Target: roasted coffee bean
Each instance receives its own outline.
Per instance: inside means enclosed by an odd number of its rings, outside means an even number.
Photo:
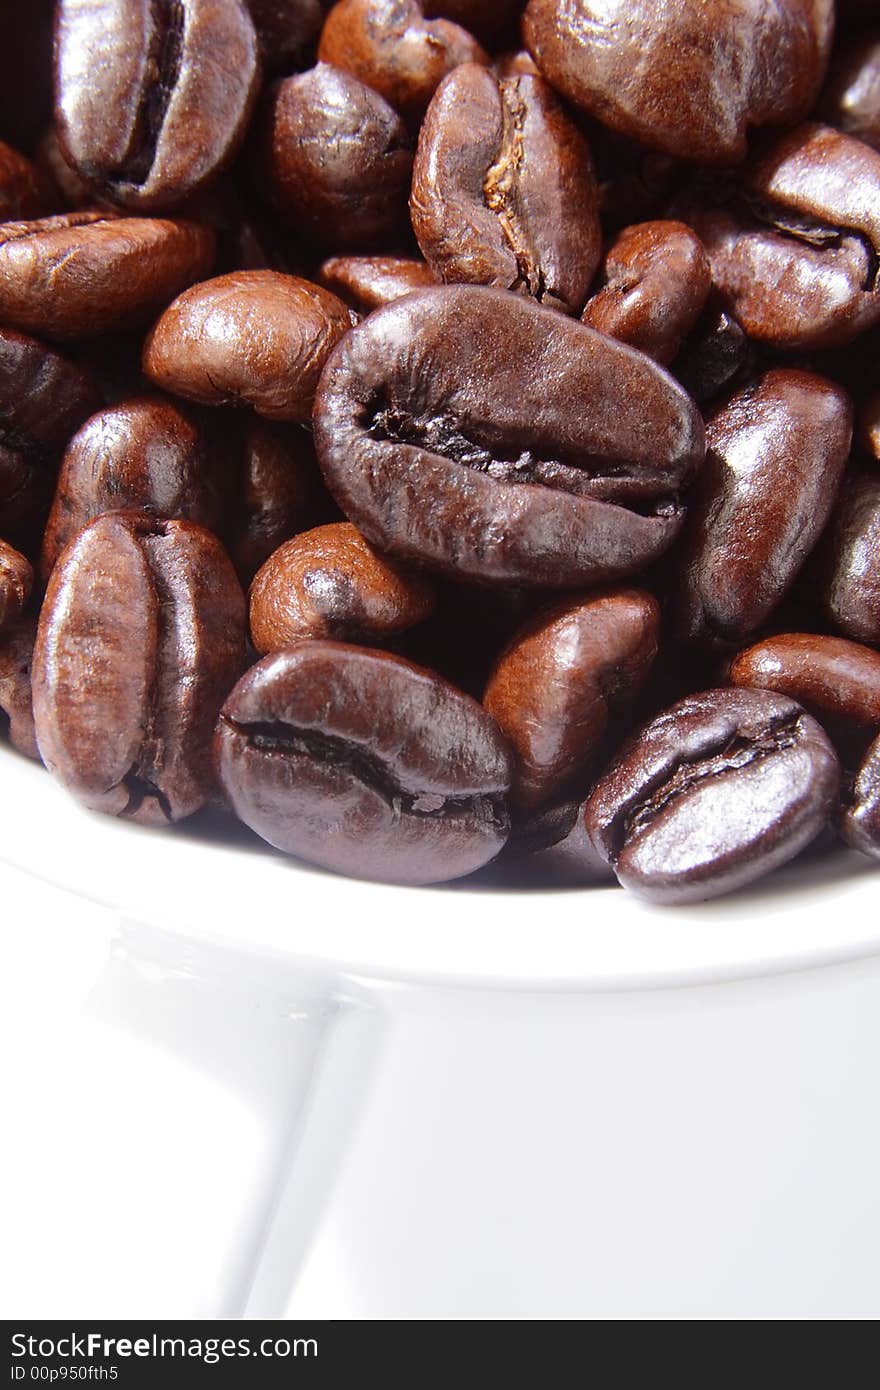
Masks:
[[[776,368],[736,395],[707,420],[707,457],[689,501],[688,519],[677,558],[679,578],[674,604],[675,621],[679,634],[688,640],[740,644],[767,619],[791,585],[823,529],[833,505],[850,446],[853,411],[844,390],[812,373]]]
[[[846,800],[839,827],[844,840],[852,847],[874,858],[880,859],[880,736],[871,745],[854,780],[853,787]]]
[[[637,348],[665,366],[672,362],[701,315],[712,284],[708,261],[698,237],[685,225],[671,220],[640,223],[623,230],[606,253],[601,286],[587,304],[581,320],[599,331]]]
[[[601,245],[597,190],[588,145],[544,80],[526,76],[501,79],[483,68],[470,64],[458,68],[439,86],[419,135],[410,203],[412,222],[423,255],[440,280],[497,286],[531,296],[547,306],[576,314],[582,307],[599,260]]]
[[[341,0],[331,8],[322,31],[318,53],[320,60],[348,72],[379,93],[410,122],[420,121],[438,85],[448,73],[461,64],[488,64],[489,58],[472,34],[446,18],[427,20],[417,0]]]
[[[503,79],[524,76],[542,77],[541,73],[531,56],[525,48],[505,53],[498,57],[492,65],[492,70],[499,79]]]
[[[616,883],[614,873],[593,844],[584,824],[582,800],[570,800],[559,805],[539,810],[513,820],[509,840],[502,854],[505,868],[516,870],[530,887],[545,884],[554,887],[574,887]]]
[[[542,72],[556,89],[615,131],[648,146],[697,163],[737,163],[745,157],[749,127],[791,124],[809,114],[823,80],[833,32],[834,0],[789,0],[783,5],[761,0],[651,0],[529,0],[523,25],[526,41]]]
[[[508,833],[509,756],[495,724],[477,703],[434,674],[393,655],[329,641],[311,641],[262,659],[238,684],[221,712],[214,744],[218,776],[235,814],[271,844],[324,867],[357,877],[412,884],[437,882],[461,877],[483,866],[501,850]]]
[[[880,648],[880,472],[866,469],[853,473],[846,478],[810,574],[818,604],[826,620],[834,630],[855,641]]]
[[[858,424],[858,437],[861,447],[875,460],[880,462],[880,390],[871,394],[863,403],[859,411]]]
[[[729,667],[729,679],[734,685],[775,691],[793,698],[820,718],[827,715],[866,727],[880,727],[880,653],[860,644],[827,635],[807,633],[785,633],[765,639],[737,655]]]
[[[63,458],[43,542],[40,567],[43,578],[48,578],[62,550],[91,519],[107,511],[136,510],[158,518],[192,520],[217,533],[224,524],[221,481],[214,476],[206,439],[194,417],[160,395],[131,400],[93,415],[72,438]]]
[[[373,309],[411,292],[437,283],[436,277],[426,263],[417,259],[393,256],[332,257],[321,264],[318,277],[323,285],[358,310],[368,314]]]
[[[213,787],[209,743],[220,706],[243,668],[245,655],[245,603],[230,562],[218,541],[206,530],[189,522],[157,520],[133,513],[118,512],[97,517],[69,545],[53,571],[41,614],[33,667],[33,694],[37,739],[43,760],[69,791],[90,808],[153,825],[184,818],[202,807]]]
[[[716,399],[723,392],[732,390],[738,381],[749,376],[753,363],[752,348],[746,335],[734,317],[722,307],[714,294],[710,294],[706,309],[672,367],[673,373],[693,398],[702,405]]]
[[[245,0],[256,31],[264,72],[289,72],[308,65],[314,53],[325,15],[320,0]]]
[[[719,689],[688,696],[646,726],[624,749],[599,782],[585,805],[585,824],[594,843],[614,869],[621,883],[641,896],[664,904],[708,899],[744,885],[791,859],[820,833],[831,817],[839,791],[840,769],[833,747],[817,722],[791,699],[764,691]]]
[[[268,191],[283,218],[301,235],[324,250],[365,250],[395,242],[404,232],[413,156],[412,142],[395,110],[377,93],[347,73],[321,62],[313,70],[281,81],[270,93],[261,140],[263,176]]]
[[[0,141],[0,224],[13,220],[42,217],[49,210],[48,188],[40,171],[33,163],[4,142]]]
[[[808,350],[843,345],[880,321],[880,295],[875,271],[880,251],[880,153],[854,138],[818,124],[807,124],[774,140],[746,170],[739,182],[714,187],[703,182],[675,205],[676,214],[694,228],[706,248],[716,287],[750,337],[777,348]]]
[[[124,207],[155,211],[173,208],[231,161],[243,136],[257,90],[259,71],[257,41],[252,21],[240,0],[58,0],[55,42],[56,122],[66,159],[96,189]]]
[[[34,578],[33,570],[28,560],[12,546],[0,538],[0,630],[9,627],[20,617],[30,596]]]
[[[282,543],[311,524],[319,486],[319,473],[310,434],[303,429],[273,424],[253,416],[244,420],[240,441],[236,441],[238,452],[237,469],[238,477],[230,553],[243,584],[249,584],[260,567]]]
[[[17,545],[32,547],[50,506],[56,465],[67,440],[87,416],[99,407],[99,395],[92,379],[71,362],[39,341],[0,327],[0,533]]]
[[[274,421],[308,422],[317,381],[330,351],[352,324],[350,312],[334,295],[311,282],[270,270],[234,272],[193,286],[170,305],[148,336],[144,349],[143,366],[148,378],[169,392],[206,405],[245,404]]]
[[[512,793],[512,804],[533,809],[561,794],[566,785],[582,773],[596,757],[608,724],[610,708],[634,696],[646,678],[657,652],[660,608],[650,593],[621,588],[562,600],[533,616],[500,656],[490,677],[483,703],[511,744],[516,755]]]
[[[687,395],[650,359],[528,299],[490,288],[458,286],[424,290],[381,308],[347,335],[328,362],[315,400],[315,435],[319,461],[331,492],[350,519],[378,548],[463,580],[563,588],[604,582],[636,572],[665,551],[680,527],[684,512],[677,496],[701,461],[704,445],[702,421]]]
[[[820,105],[822,116],[831,125],[867,143],[880,151],[880,29],[855,36],[837,52],[833,60]]]
[[[267,560],[255,578],[250,593],[250,629],[255,650],[264,655],[302,639],[323,637],[379,645],[429,616],[436,602],[432,584],[376,552],[350,523],[339,523],[317,527],[286,542]]]
[[[79,212],[29,222],[7,223],[0,228],[0,321],[24,331],[59,340],[87,338],[128,329],[150,320],[185,287],[209,272],[214,258],[214,237],[208,229],[191,222],[140,218],[120,218],[100,212]]]
[[[11,627],[0,632],[0,736],[6,735],[14,748],[26,756],[39,761],[40,757],[35,735],[31,686],[31,668],[37,621],[35,614],[26,614]]]
[[[60,209],[80,209],[96,205],[100,200],[83,178],[68,165],[61,150],[56,129],[51,125],[42,135],[35,149],[35,160],[42,176],[53,192],[52,207],[43,207],[34,212],[11,213],[2,220],[12,220],[23,217],[32,219]]]

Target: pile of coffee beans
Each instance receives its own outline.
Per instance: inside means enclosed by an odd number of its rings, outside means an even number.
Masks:
[[[461,878],[498,859],[515,882],[586,884],[614,881],[655,902],[680,903],[724,893],[833,838],[880,860],[880,15],[872,0],[216,0],[32,0],[0,16],[0,723],[15,748],[42,762],[88,808],[156,827],[221,805],[273,846],[338,873],[415,885]]]

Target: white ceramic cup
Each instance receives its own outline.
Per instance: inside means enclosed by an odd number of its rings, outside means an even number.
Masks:
[[[309,1316],[371,1318],[872,1318],[880,1315],[880,1128],[876,1100],[880,1037],[880,938],[876,868],[853,854],[799,861],[747,892],[682,910],[651,909],[615,889],[507,892],[493,882],[417,890],[358,883],[310,870],[229,829],[149,831],[83,812],[43,771],[1,749],[0,890],[4,925],[0,1001],[4,1048],[3,1303],[6,1316]]]

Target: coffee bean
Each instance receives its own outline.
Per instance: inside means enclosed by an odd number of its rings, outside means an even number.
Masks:
[[[439,86],[419,135],[410,203],[413,227],[423,254],[436,275],[445,282],[482,284],[515,290],[568,313],[580,312],[598,263],[601,244],[597,190],[588,145],[543,79],[524,76],[499,80],[484,68],[470,64],[458,68]]]
[[[236,814],[269,843],[325,868],[359,877],[411,884],[438,882],[464,876],[490,861],[504,845],[508,828],[506,797],[510,779],[509,756],[494,723],[479,705],[434,674],[392,655],[329,641],[312,640],[265,658],[243,677],[222,709],[214,743],[219,779]]]
[[[325,256],[329,250],[366,250],[387,245],[404,233],[413,155],[412,142],[395,110],[378,94],[351,75],[322,62],[310,71],[279,82],[269,93],[261,138],[263,179],[280,215],[303,237],[320,247]]]
[[[712,285],[709,264],[698,238],[684,224],[671,221],[644,222],[624,229],[605,255],[602,285],[588,302],[581,320],[601,332],[634,346],[665,366],[674,360],[683,342],[698,322]]]
[[[0,532],[15,544],[32,549],[50,506],[56,465],[65,444],[81,422],[99,406],[99,396],[93,380],[71,362],[39,341],[0,327]]]
[[[702,405],[714,401],[724,392],[730,392],[740,380],[752,375],[753,355],[748,338],[734,317],[723,308],[716,295],[710,293],[706,309],[672,366],[673,373],[693,398]]]
[[[486,287],[458,286],[419,291],[378,310],[346,336],[327,364],[315,402],[315,436],[319,460],[330,490],[347,515],[378,548],[464,580],[563,588],[603,582],[637,572],[669,546],[684,517],[678,494],[703,458],[703,428],[694,405],[669,376],[646,357],[530,300]]]
[[[529,0],[524,21],[525,39],[542,72],[557,90],[616,131],[645,145],[693,162],[735,164],[745,157],[749,127],[792,124],[807,115],[819,91],[831,46],[834,12],[833,0],[789,0],[783,5],[730,0],[708,6],[701,0],[604,0],[600,6],[585,0]]]
[[[33,570],[28,560],[12,546],[0,538],[0,630],[9,627],[20,617],[30,596],[34,577]]]
[[[358,310],[367,313],[373,309],[411,292],[437,283],[436,278],[428,265],[423,261],[411,258],[385,256],[331,257],[320,266],[318,277],[323,285]]]
[[[40,171],[33,163],[4,142],[0,140],[0,224],[20,219],[39,218],[49,211],[48,189]]]
[[[31,668],[37,623],[36,614],[26,614],[10,627],[0,631],[0,735],[7,735],[13,747],[26,756],[39,761],[40,757],[35,735],[31,685]]]
[[[304,430],[275,424],[254,417],[243,420],[237,460],[238,484],[233,512],[231,555],[243,584],[249,584],[260,567],[282,543],[311,524],[320,487],[318,469],[310,434]]]
[[[245,0],[256,31],[264,72],[289,72],[307,65],[313,54],[324,19],[321,0]]]
[[[515,870],[528,886],[579,887],[616,883],[613,871],[594,846],[584,824],[582,800],[569,800],[558,805],[542,808],[514,819],[509,840],[501,856],[506,868]]]
[[[144,348],[143,367],[148,377],[165,390],[206,405],[247,404],[271,420],[308,422],[318,377],[331,350],[351,325],[350,311],[332,294],[311,282],[269,270],[236,272],[194,285],[171,304],[150,333]]]
[[[872,743],[856,776],[851,792],[847,798],[840,824],[841,833],[845,841],[852,847],[874,858],[880,859],[880,736]]]
[[[304,638],[328,637],[345,641],[380,644],[428,617],[436,603],[432,584],[375,551],[349,522],[321,526],[288,540],[266,561],[254,580],[250,594],[250,627],[254,647],[262,654],[273,652]]]
[[[7,223],[0,228],[0,320],[16,328],[52,339],[86,338],[132,328],[144,323],[166,306],[184,287],[208,273],[214,256],[214,239],[209,230],[192,222],[139,218],[120,218],[100,212],[80,212],[29,222]]]
[[[874,392],[863,402],[859,412],[858,425],[858,437],[859,443],[866,453],[874,460],[880,462],[880,390]]]
[[[322,30],[318,54],[321,61],[347,71],[379,93],[409,121],[419,122],[442,78],[462,63],[489,63],[488,56],[470,33],[446,19],[427,20],[417,0],[340,0],[331,9]]]
[[[217,532],[224,521],[220,487],[214,477],[205,437],[194,417],[161,396],[138,398],[104,410],[90,418],[72,438],[63,459],[42,546],[40,570],[46,580],[63,549],[90,520],[107,511],[136,510],[158,518],[191,520]]]
[[[246,605],[226,552],[209,532],[189,522],[158,520],[134,513],[112,513],[95,518],[72,542],[53,570],[40,619],[33,669],[34,710],[38,744],[47,767],[89,808],[155,825],[187,817],[202,806],[213,789],[209,744],[219,708],[244,666]]]
[[[622,589],[582,595],[558,602],[532,617],[500,656],[487,684],[483,703],[517,753],[511,801],[518,807],[535,808],[555,797],[595,759],[607,727],[610,707],[631,698],[645,681],[657,651],[660,610],[655,598],[641,591]]]
[[[156,211],[174,208],[231,161],[243,136],[256,94],[259,72],[257,41],[252,22],[241,0],[79,0],[58,0],[55,39],[56,123],[66,159],[96,189],[124,207]]]
[[[811,574],[818,603],[826,620],[833,629],[854,641],[880,648],[880,477],[876,470],[863,469],[850,474],[845,480]]]
[[[845,391],[812,373],[776,368],[737,394],[707,420],[707,457],[690,499],[688,518],[676,565],[679,575],[674,607],[679,634],[691,641],[741,643],[767,619],[789,588],[820,534],[831,511],[850,446],[852,410]]]
[[[786,633],[765,639],[737,655],[729,667],[729,679],[735,685],[776,691],[794,699],[821,718],[826,714],[868,727],[880,727],[880,653],[860,644],[822,634]]]
[[[650,900],[665,903],[700,901],[740,887],[788,861],[818,835],[831,817],[839,790],[839,766],[832,746],[819,725],[792,700],[765,691],[720,689],[689,696],[653,721],[631,740],[591,794],[585,810],[586,829],[625,887]]]
[[[820,103],[821,116],[831,125],[867,143],[880,151],[880,29],[850,39],[835,55]]]

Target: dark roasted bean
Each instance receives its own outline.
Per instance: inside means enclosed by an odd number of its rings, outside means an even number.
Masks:
[[[378,92],[409,121],[419,122],[442,79],[461,63],[489,63],[488,57],[471,33],[445,18],[428,20],[417,0],[339,0],[328,13],[319,44],[319,59],[347,71]]]
[[[707,458],[690,499],[688,518],[679,553],[675,619],[679,634],[692,641],[741,643],[765,621],[788,590],[820,534],[831,511],[850,446],[852,410],[844,390],[811,373],[776,368],[742,391],[707,420]]]
[[[331,350],[351,325],[351,313],[335,296],[311,282],[270,270],[234,272],[193,286],[170,305],[148,336],[144,349],[143,367],[150,380],[171,393],[206,405],[247,404],[271,420],[308,422],[318,377]]]
[[[28,560],[12,546],[0,538],[0,630],[9,627],[20,617],[30,596],[34,577],[33,570]]]
[[[42,610],[33,665],[33,696],[38,745],[45,764],[79,800],[92,809],[154,825],[180,819],[200,809],[212,791],[210,741],[219,708],[245,664],[245,601],[228,557],[212,534],[189,522],[157,520],[121,511],[97,517],[70,544],[53,571]]]
[[[874,858],[880,859],[880,736],[871,745],[854,780],[853,788],[846,801],[840,825],[841,834],[849,845]]]
[[[699,163],[735,163],[745,158],[748,127],[791,124],[809,114],[824,76],[833,30],[833,0],[787,0],[784,5],[759,0],[638,0],[602,0],[530,0],[525,13],[524,38],[543,73],[562,94],[582,106],[613,130],[653,148]]]
[[[831,125],[862,140],[880,151],[880,29],[853,37],[834,57],[820,105],[823,118]]]
[[[411,292],[437,283],[436,277],[426,263],[417,259],[387,256],[332,257],[321,264],[318,280],[327,288],[364,313]]]
[[[625,886],[654,902],[679,903],[707,899],[746,884],[792,858],[820,833],[831,817],[839,791],[839,765],[832,746],[819,725],[792,700],[765,691],[718,689],[687,697],[647,725],[627,746],[600,780],[586,804],[586,830]]]
[[[264,71],[269,72],[289,72],[305,65],[313,54],[324,18],[321,0],[245,0],[255,27]]]
[[[315,435],[319,459],[331,492],[350,518],[378,548],[465,580],[561,588],[603,582],[639,571],[669,546],[684,514],[676,496],[701,461],[704,446],[702,421],[686,394],[650,359],[530,300],[489,288],[457,286],[421,291],[378,310],[346,336],[327,364],[316,400]]]
[[[255,29],[241,0],[58,0],[55,51],[56,118],[59,136],[68,162],[97,189],[125,207],[155,211],[173,208],[231,161],[243,136],[257,90],[259,67]]]
[[[498,659],[485,691],[484,704],[512,745],[516,755],[512,799],[515,805],[532,809],[556,797],[595,760],[607,727],[610,707],[635,695],[646,678],[657,651],[660,607],[651,595],[637,590],[622,589],[581,595],[560,601],[531,618]]]
[[[136,398],[96,414],[74,435],[64,455],[43,542],[40,569],[46,580],[63,549],[91,519],[110,510],[136,510],[159,518],[191,520],[217,533],[224,523],[221,481],[214,477],[205,436],[193,416],[162,396]]]
[[[414,884],[448,880],[468,874],[491,860],[504,845],[508,829],[506,798],[510,780],[509,756],[495,724],[479,705],[434,674],[392,655],[328,641],[311,641],[265,658],[240,681],[222,710],[214,743],[219,779],[236,814],[268,842],[326,868],[359,877]]]
[[[866,469],[853,473],[846,478],[810,575],[819,606],[826,620],[834,630],[855,641],[880,648],[880,472]]]
[[[502,854],[505,867],[514,867],[530,886],[546,885],[571,887],[615,883],[613,871],[595,847],[585,827],[582,800],[571,800],[513,819],[509,840]]]
[[[263,179],[281,215],[298,233],[321,248],[325,256],[329,250],[366,250],[396,240],[404,231],[413,156],[412,143],[397,113],[381,96],[349,74],[322,62],[310,71],[282,81],[270,92],[261,140]]]
[[[701,404],[710,403],[723,393],[733,388],[738,379],[748,376],[752,365],[752,351],[749,341],[740,325],[718,302],[714,295],[710,295],[707,307],[690,337],[672,366],[672,371],[692,397]]]
[[[0,224],[21,219],[38,218],[50,210],[48,203],[48,190],[44,179],[39,169],[10,146],[0,141]]]
[[[734,685],[774,691],[791,697],[821,718],[828,715],[867,727],[880,727],[880,653],[861,644],[822,634],[786,633],[765,639],[737,655],[729,667],[729,679]]]
[[[326,637],[346,641],[380,644],[428,617],[435,606],[434,587],[423,578],[408,572],[397,563],[377,553],[350,523],[338,523],[317,527],[286,542],[270,556],[257,575],[250,590],[250,627],[254,647],[262,654],[273,652],[304,638]]]
[[[880,462],[880,391],[875,391],[863,403],[860,409],[858,419],[858,434],[859,442],[864,450],[875,460]]]
[[[410,203],[413,226],[423,254],[437,276],[445,282],[492,285],[530,295],[543,304],[574,314],[581,310],[599,259],[601,243],[597,190],[588,145],[547,84],[540,77],[497,78],[484,68],[469,64],[458,68],[439,86],[419,135]]]
[[[24,755],[36,760],[40,758],[35,736],[31,686],[31,668],[37,621],[36,615],[27,614],[9,629],[0,632],[0,735],[6,735],[13,746]]]
[[[319,473],[310,434],[302,429],[274,424],[254,417],[244,419],[236,466],[239,480],[234,509],[230,552],[242,582],[248,585],[260,567],[283,542],[310,525],[319,486]]]
[[[183,220],[119,218],[101,212],[80,212],[29,222],[7,223],[0,228],[0,321],[37,335],[60,340],[84,338],[125,330],[148,322],[185,287],[209,272],[214,257],[214,236],[207,228]]]
[[[623,230],[605,255],[602,285],[586,305],[581,321],[642,351],[664,365],[671,363],[702,313],[712,283],[709,264],[699,239],[685,224],[669,221],[639,223]]]

